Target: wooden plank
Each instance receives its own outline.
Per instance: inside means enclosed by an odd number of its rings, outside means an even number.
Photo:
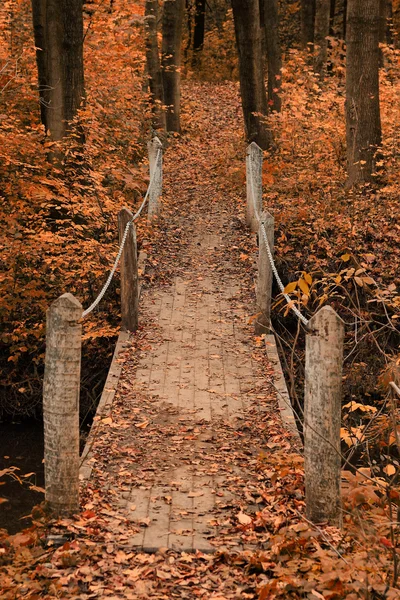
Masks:
[[[126,331],[120,331],[116,345],[113,357],[108,374],[101,398],[97,408],[93,423],[80,459],[80,480],[86,480],[90,478],[93,466],[91,463],[91,451],[96,435],[98,425],[102,418],[110,411],[115,395],[122,369],[122,365],[119,361],[119,354],[124,348],[130,337],[130,333]]]
[[[172,507],[170,524],[169,547],[180,552],[193,552],[193,498],[189,496],[191,490],[188,489],[184,490],[172,490]]]
[[[168,485],[163,487],[153,487],[151,490],[148,515],[150,521],[144,532],[143,549],[146,552],[155,552],[160,548],[169,547],[170,514],[171,506],[168,502],[167,496],[170,492]]]

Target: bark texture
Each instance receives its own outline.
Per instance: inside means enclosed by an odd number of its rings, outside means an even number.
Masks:
[[[326,38],[329,36],[330,18],[330,0],[316,0],[315,22],[314,35],[314,70],[322,79],[325,73],[327,58],[327,51],[328,43]]]
[[[148,217],[151,218],[160,214],[160,201],[162,193],[162,144],[158,137],[154,137],[151,141],[148,142],[148,149],[150,173],[150,181],[151,183],[149,191],[148,210]]]
[[[357,183],[371,181],[373,178],[375,153],[381,142],[381,127],[379,97],[379,32],[380,28],[379,3],[375,0],[348,0],[347,21],[347,61],[346,84],[346,130],[348,173],[348,185],[351,186]]]
[[[232,0],[232,4],[239,63],[240,87],[246,134],[248,142],[255,142],[263,149],[270,147],[272,139],[265,120],[267,112],[267,98],[264,81],[261,32],[259,4],[258,0]]]
[[[306,339],[304,426],[304,442],[306,509],[307,517],[315,524],[327,522],[331,525],[340,527],[342,522],[341,505],[341,470],[340,447],[341,401],[344,323],[331,307],[325,306],[309,320],[309,332]]]
[[[78,110],[81,106],[84,98],[83,41],[83,25],[82,0],[32,0],[32,8],[35,37],[35,43],[38,48],[37,53],[38,72],[42,121],[52,139],[57,141],[63,138],[69,128],[69,124],[76,116]]]
[[[152,120],[153,128],[156,130],[160,129],[165,131],[166,125],[166,120],[164,106],[164,94],[158,45],[157,32],[158,10],[158,0],[146,0],[145,10],[147,35],[146,40],[146,57],[151,103],[153,116]]]
[[[311,47],[314,41],[314,32],[315,10],[315,0],[301,0],[301,40],[302,46],[305,50],[308,46],[311,50]]]
[[[124,331],[129,331],[133,332],[137,330],[138,323],[139,290],[138,275],[137,252],[136,229],[133,222],[128,231],[120,263],[121,275],[121,329]],[[127,224],[132,219],[133,215],[129,209],[123,208],[118,214],[119,242],[121,244]]]
[[[261,335],[270,333],[270,321],[273,275],[263,234],[262,225],[264,226],[267,236],[269,247],[273,255],[274,251],[274,218],[269,212],[261,213],[260,220],[260,226],[258,234],[259,240],[258,273],[257,284],[256,288],[257,318],[255,322],[255,335]]]
[[[49,102],[47,66],[46,39],[46,0],[32,0],[32,11],[34,35],[36,51],[36,60],[38,72],[38,85],[41,121],[47,131],[46,108]]]
[[[193,49],[195,53],[202,49],[204,43],[205,27],[206,1],[207,0],[195,0],[194,28],[193,43]]]
[[[346,40],[347,34],[347,0],[344,0],[343,5],[343,39]]]
[[[266,49],[267,55],[268,77],[268,104],[271,109],[280,113],[281,107],[281,99],[280,95],[281,81],[282,57],[279,33],[279,23],[278,4],[277,0],[263,0],[263,18],[265,29]]]
[[[183,18],[184,0],[165,0],[164,4],[162,30],[163,37],[162,42],[162,76],[164,92],[164,99],[166,106],[166,123],[167,131],[172,132],[180,132],[180,77],[181,55],[182,26]]]
[[[253,141],[247,148],[246,157],[246,194],[247,198],[246,209],[246,222],[248,226],[253,233],[258,233],[259,229],[259,223],[258,219],[262,212],[263,193],[262,182],[263,150]]]
[[[390,44],[392,43],[391,24],[392,20],[393,12],[392,0],[379,0],[380,6],[380,30],[379,39],[380,43],[386,44],[384,43]]]
[[[330,18],[329,31],[329,35],[332,36],[334,35],[335,20],[336,12],[336,0],[330,0]]]
[[[43,412],[45,451],[45,476],[46,500],[56,514],[70,514],[79,510],[79,404],[82,326],[80,322],[82,315],[82,306],[72,294],[64,294],[53,303],[47,312],[46,337],[46,351],[43,396]]]

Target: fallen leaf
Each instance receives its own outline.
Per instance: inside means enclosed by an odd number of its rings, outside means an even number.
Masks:
[[[247,525],[251,523],[252,523],[252,518],[244,513],[243,512],[239,512],[237,516],[239,523],[243,525]]]

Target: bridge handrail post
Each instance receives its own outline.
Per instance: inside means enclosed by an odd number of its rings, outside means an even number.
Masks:
[[[327,522],[331,525],[340,527],[342,523],[341,492],[341,465],[340,442],[343,350],[344,332],[344,322],[330,306],[323,306],[309,321],[306,338],[304,428],[305,487],[306,491],[306,514],[308,519],[315,523]]]
[[[274,218],[267,210],[261,214],[258,236],[259,240],[258,273],[256,289],[256,301],[258,314],[255,323],[255,331],[256,335],[261,335],[270,332],[270,322],[273,274],[270,261],[268,257],[268,252],[264,237],[263,227],[264,227],[267,238],[270,251],[273,256],[274,249]]]
[[[246,193],[247,197],[246,212],[246,222],[248,226],[253,233],[257,233],[259,228],[259,223],[258,218],[262,211],[262,177],[263,151],[254,141],[247,147],[246,158]]]
[[[122,244],[124,235],[127,235],[121,258],[120,273],[121,271],[121,329],[125,331],[136,331],[138,327],[139,299],[139,280],[138,271],[137,248],[136,230],[134,222],[132,221],[133,215],[129,209],[123,208],[119,213],[118,217],[119,239],[120,244]],[[129,222],[130,225],[126,233],[126,228]]]
[[[160,200],[162,193],[162,144],[159,138],[157,136],[148,142],[148,149],[150,173],[150,180],[152,177],[154,172],[156,172],[153,182],[149,191],[148,217],[151,218],[159,214],[160,210]]]
[[[54,514],[74,514],[79,508],[79,406],[82,328],[81,322],[82,308],[80,303],[72,294],[66,293],[53,302],[47,312],[45,369],[43,395],[45,499]]]

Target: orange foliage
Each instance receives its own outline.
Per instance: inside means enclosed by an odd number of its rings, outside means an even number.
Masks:
[[[98,0],[90,3],[85,10],[85,76],[87,103],[80,115],[86,137],[84,160],[72,135],[63,145],[66,159],[59,170],[47,162],[49,142],[40,123],[35,56],[29,0],[11,0],[3,3],[0,12],[0,56],[3,66],[0,78],[0,222],[2,261],[2,294],[0,298],[2,377],[6,387],[1,402],[3,408],[11,412],[31,412],[39,400],[43,365],[45,312],[52,300],[67,291],[76,295],[85,307],[96,296],[115,257],[117,236],[117,212],[123,205],[136,206],[147,186],[147,164],[143,162],[148,128],[147,97],[143,90],[144,62],[142,4],[118,0],[111,4]],[[92,316],[86,338],[115,335],[119,308],[116,294],[117,280],[104,300],[97,317]]]

